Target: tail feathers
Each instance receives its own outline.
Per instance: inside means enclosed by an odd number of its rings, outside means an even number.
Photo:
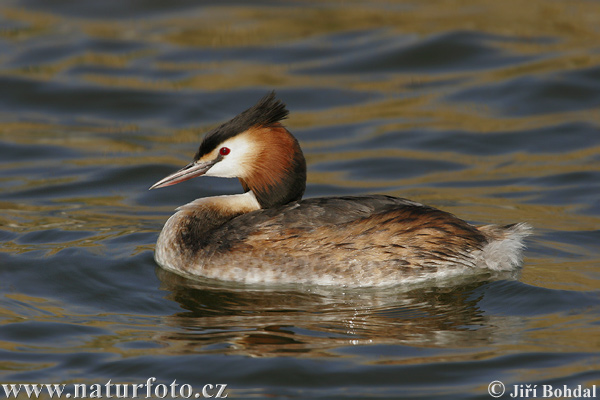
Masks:
[[[524,239],[533,233],[532,227],[526,223],[518,223],[504,226],[492,225],[483,226],[478,228],[488,239],[488,243],[482,248],[481,259],[478,264],[489,269],[499,271],[504,271],[511,270],[521,265],[522,261],[522,253],[525,246]]]

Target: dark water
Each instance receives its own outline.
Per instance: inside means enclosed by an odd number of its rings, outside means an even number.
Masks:
[[[366,2],[73,1],[6,0],[0,6],[0,278],[2,308],[0,331],[0,383],[61,383],[68,385],[143,384],[155,376],[155,385],[176,382],[200,393],[205,384],[227,384],[228,398],[416,398],[489,399],[488,386],[494,380],[504,381],[508,392],[520,384],[546,385],[590,388],[600,384],[600,5],[594,1]],[[454,281],[440,287],[401,287],[389,289],[263,288],[188,281],[156,268],[152,253],[159,229],[175,207],[197,197],[240,192],[238,181],[207,178],[150,193],[147,187],[191,159],[203,132],[246,108],[274,88],[292,111],[287,126],[301,140],[309,165],[307,196],[370,193],[399,195],[440,207],[474,223],[528,221],[537,231],[529,241],[524,267],[517,278]]]

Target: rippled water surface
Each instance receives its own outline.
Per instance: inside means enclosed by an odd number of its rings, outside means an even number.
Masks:
[[[127,1],[7,0],[0,4],[0,360],[0,383],[140,384],[155,376],[158,384],[188,384],[198,393],[207,384],[227,383],[228,398],[489,398],[488,383],[500,379],[511,392],[513,385],[600,386],[600,3],[592,1],[388,1],[356,2]],[[299,138],[309,164],[307,196],[371,193],[395,194],[439,207],[475,223],[527,221],[535,227],[520,276],[458,280],[437,285],[373,289],[252,287],[183,279],[159,269],[153,261],[154,243],[164,222],[177,206],[203,196],[238,193],[241,189],[237,180],[202,178],[164,190],[148,191],[150,185],[191,160],[203,133],[248,107],[273,88],[292,112],[286,126]]]

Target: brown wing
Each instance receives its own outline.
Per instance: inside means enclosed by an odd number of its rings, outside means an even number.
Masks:
[[[309,199],[274,209],[255,211],[235,218],[219,229],[218,233],[211,238],[216,252],[238,254],[242,263],[246,259],[259,260],[266,265],[281,265],[289,275],[291,268],[302,268],[304,273],[327,275],[354,274],[360,281],[361,273],[368,274],[370,279],[377,278],[372,274],[396,272],[410,273],[433,272],[438,268],[453,265],[473,267],[471,253],[482,248],[487,239],[476,228],[448,213],[404,199],[382,196],[362,196]],[[378,270],[380,264],[388,267]]]

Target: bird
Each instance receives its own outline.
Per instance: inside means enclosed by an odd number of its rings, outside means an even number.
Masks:
[[[524,238],[532,233],[528,223],[475,226],[445,211],[407,199],[380,194],[351,196],[302,198],[306,188],[307,170],[306,161],[298,141],[281,122],[290,114],[285,105],[273,91],[264,96],[253,106],[207,133],[190,163],[152,185],[150,189],[164,188],[200,176],[239,178],[243,193],[199,198],[178,208],[165,224],[158,238],[155,250],[155,261],[164,269],[192,279],[211,279],[246,284],[278,285],[283,284],[331,285],[345,287],[363,287],[393,285],[474,273],[515,270],[521,267]]]

